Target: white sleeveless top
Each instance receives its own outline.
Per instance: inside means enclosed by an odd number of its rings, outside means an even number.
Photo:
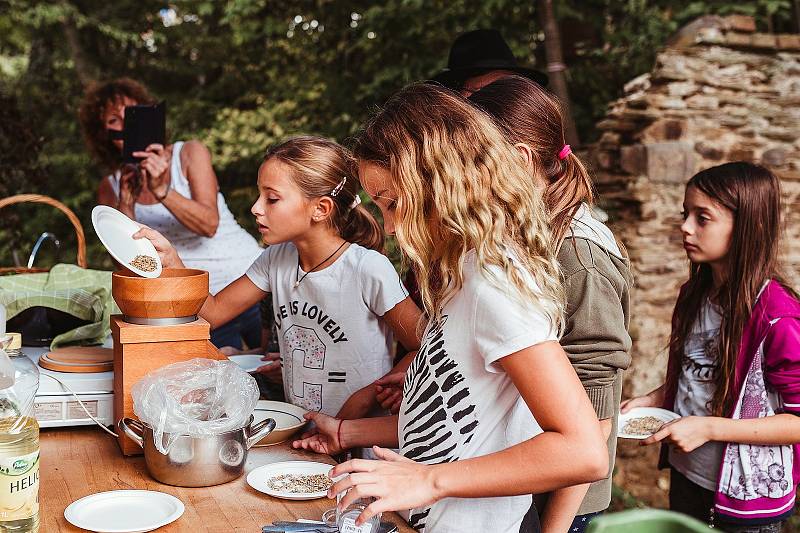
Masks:
[[[136,203],[134,207],[137,221],[154,229],[166,237],[173,245],[182,261],[187,267],[209,271],[210,293],[215,294],[237,278],[243,275],[262,251],[256,240],[238,224],[227,206],[222,193],[217,192],[217,207],[220,221],[214,237],[201,236],[185,227],[162,203],[148,205]],[[181,168],[180,153],[184,143],[176,142],[173,146],[171,165],[171,188],[186,198],[192,198],[189,183]],[[107,177],[118,199],[120,171]]]

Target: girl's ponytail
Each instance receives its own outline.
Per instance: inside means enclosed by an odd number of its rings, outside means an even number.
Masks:
[[[545,204],[550,214],[552,243],[557,250],[569,230],[572,218],[582,203],[592,205],[594,201],[592,181],[586,167],[565,143],[562,115],[558,99],[532,80],[519,76],[507,76],[490,84],[468,97],[472,103],[491,116],[509,140],[516,145],[522,144],[528,147],[544,172],[546,183],[533,183],[534,186],[545,186],[544,194]]]
[[[551,177],[544,193],[545,203],[550,213],[552,240],[557,249],[568,233],[572,219],[582,202],[592,205],[594,201],[594,193],[591,179],[587,170],[580,158],[570,152],[560,163],[563,170]]]
[[[372,214],[362,205],[357,205],[348,212],[345,216],[346,221],[340,232],[341,237],[349,242],[355,243],[367,248],[382,252],[384,242],[384,238],[382,230],[378,222]]]

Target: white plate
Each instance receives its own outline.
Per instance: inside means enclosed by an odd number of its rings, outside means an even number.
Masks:
[[[327,474],[332,469],[333,465],[323,463],[307,461],[285,461],[262,466],[251,471],[247,477],[247,483],[256,490],[274,497],[291,500],[308,500],[326,497],[327,491],[308,493],[297,493],[278,491],[271,489],[266,482],[273,477],[286,474],[297,475],[304,475]]]
[[[162,492],[142,490],[116,490],[89,495],[74,502],[65,509],[64,514],[67,521],[77,527],[100,533],[141,533],[151,531],[177,520],[184,513],[184,505],[178,498]]]
[[[229,355],[228,358],[235,363],[246,372],[251,373],[256,371],[261,366],[273,364],[275,361],[263,361],[260,359],[264,356],[260,354],[241,354],[237,355]]]
[[[159,277],[162,271],[161,261],[152,243],[147,238],[135,239],[131,238],[139,229],[139,225],[117,210],[107,206],[98,205],[92,209],[92,223],[99,239],[115,260],[125,267],[138,275],[148,278],[154,278]],[[156,260],[157,266],[156,270],[148,273],[129,264],[138,255],[144,255],[152,257]]]
[[[657,418],[665,423],[680,418],[680,416],[674,412],[659,408],[649,407],[636,407],[625,413],[620,413],[618,420],[618,437],[620,438],[641,440],[646,439],[650,435],[644,435],[628,434],[623,432],[624,426],[631,420],[648,416]]]
[[[257,404],[254,413],[254,424],[269,417],[276,421],[276,427],[272,432],[257,443],[256,446],[265,446],[279,443],[285,441],[304,426],[307,423],[303,416],[307,411],[300,407],[288,403],[266,400],[260,400]]]

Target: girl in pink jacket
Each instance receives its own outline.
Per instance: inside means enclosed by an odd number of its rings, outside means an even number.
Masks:
[[[689,280],[682,286],[673,315],[666,383],[647,395],[629,400],[622,405],[623,412],[637,406],[661,406],[682,416],[643,441],[644,445],[663,441],[662,464],[671,468],[670,509],[691,515],[729,532],[779,532],[782,524],[794,511],[796,487],[800,476],[800,304],[797,294],[777,275],[780,230],[780,180],[764,167],[737,161],[698,172],[687,184],[684,202],[683,244],[691,264]]]

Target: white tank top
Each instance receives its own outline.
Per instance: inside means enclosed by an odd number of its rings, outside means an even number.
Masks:
[[[219,223],[215,235],[209,238],[193,232],[187,228],[161,203],[149,205],[136,203],[134,207],[137,220],[161,233],[172,243],[181,259],[187,267],[207,270],[209,274],[210,292],[214,295],[243,274],[260,254],[262,250],[255,239],[238,224],[227,206],[222,193],[217,192],[217,204]],[[186,198],[192,198],[189,183],[181,168],[180,153],[184,143],[176,142],[173,146],[171,165],[171,188]],[[107,177],[118,199],[120,172]]]

